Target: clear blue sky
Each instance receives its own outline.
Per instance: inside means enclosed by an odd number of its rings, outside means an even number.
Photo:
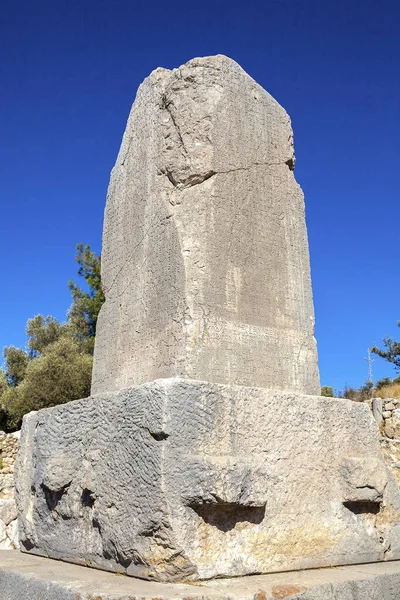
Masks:
[[[75,244],[81,241],[100,251],[102,222],[109,173],[115,161],[128,113],[139,84],[157,65],[173,69],[193,57],[221,53],[234,58],[287,109],[293,120],[297,160],[296,177],[305,193],[322,383],[342,389],[345,384],[358,386],[367,379],[366,350],[385,335],[400,336],[396,323],[400,316],[399,242],[400,4],[397,0],[335,0],[262,0],[182,2],[95,0],[2,0],[0,18],[0,128],[1,132],[0,165],[1,214],[0,223],[1,282],[0,345],[25,345],[25,320],[40,312],[64,319],[70,300],[66,281],[76,275]],[[374,378],[395,374],[388,364],[376,356]]]

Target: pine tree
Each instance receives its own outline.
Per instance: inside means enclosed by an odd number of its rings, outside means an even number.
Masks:
[[[52,406],[88,396],[90,391],[95,331],[97,319],[104,297],[101,287],[100,258],[92,252],[90,246],[78,244],[76,257],[79,267],[78,274],[85,279],[87,291],[83,290],[71,280],[68,284],[72,295],[73,302],[68,312],[68,319],[66,323],[60,323],[52,316],[37,315],[26,322],[27,346],[26,350],[12,346],[4,347],[5,371],[0,370],[0,426],[10,430],[20,427],[23,415],[30,411]]]

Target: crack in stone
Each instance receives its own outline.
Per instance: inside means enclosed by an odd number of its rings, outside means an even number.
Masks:
[[[151,223],[145,231],[139,241],[135,244],[131,250],[130,254],[124,261],[122,265],[118,270],[112,281],[108,287],[104,286],[103,289],[107,297],[113,288],[117,281],[119,277],[127,265],[133,260],[136,249],[140,247],[144,241],[146,237],[150,232],[153,228],[162,226],[164,224],[162,220],[161,222]],[[165,221],[169,220],[173,215],[165,215]],[[122,290],[122,294],[126,291],[124,290],[126,289]],[[129,285],[131,281],[129,281],[127,285]]]
[[[238,171],[246,171],[250,170],[254,167],[264,166],[268,167],[273,166],[280,166],[284,164],[288,166],[290,165],[288,163],[292,161],[294,159],[288,159],[287,161],[281,162],[282,161],[269,163],[267,162],[256,162],[249,166],[243,167],[238,167],[236,168],[218,172],[217,174],[226,174]]]
[[[383,495],[379,493],[375,486],[368,484],[364,484],[366,485],[360,485],[356,486],[356,489],[362,490],[363,489],[369,489],[374,490],[379,496]]]
[[[176,131],[181,144],[183,150],[186,155],[188,155],[188,154],[180,129],[174,116],[170,108],[171,104],[173,104],[172,101],[168,101],[165,95],[163,95],[162,98],[162,106],[168,113],[171,119]]]
[[[389,542],[388,546],[384,550],[384,554],[385,560],[387,560],[387,556],[391,551],[391,543]],[[385,543],[385,539],[384,542],[382,543]]]
[[[284,164],[288,166],[290,170],[294,171],[294,157],[283,162],[266,163],[262,162],[257,162],[250,166],[244,167],[239,167],[223,171],[218,171],[211,170],[203,174],[193,174],[181,181],[177,180],[172,173],[170,169],[166,168],[159,171],[165,175],[175,188],[181,190],[201,184],[205,181],[216,175],[223,174],[228,174],[241,171],[248,171],[255,167],[266,166],[264,167],[279,166]]]
[[[211,170],[204,174],[195,174],[191,175],[183,181],[179,181],[175,179],[173,175],[169,169],[164,169],[166,170],[161,171],[168,179],[172,183],[174,187],[180,190],[195,186],[200,184],[214,176],[216,172]]]

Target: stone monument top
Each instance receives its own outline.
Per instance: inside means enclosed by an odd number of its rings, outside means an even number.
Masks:
[[[131,111],[116,164],[112,172],[105,211],[102,259],[102,279],[106,300],[98,321],[91,393],[114,391],[160,378],[178,377],[226,384],[247,385],[319,395],[319,378],[314,330],[314,316],[303,195],[293,173],[295,159],[291,123],[285,110],[233,60],[221,55],[194,59],[176,70],[156,69],[141,85]]]

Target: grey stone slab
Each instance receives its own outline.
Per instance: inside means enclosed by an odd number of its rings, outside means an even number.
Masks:
[[[285,110],[234,61],[222,55],[195,59],[175,70],[157,69],[141,84],[133,105],[109,185],[104,222],[102,256],[102,282],[106,299],[97,324],[92,393],[112,391],[161,378],[174,376],[228,384],[257,386],[313,394],[320,394],[307,235],[302,191],[295,179],[293,136],[290,119]]]
[[[381,398],[373,398],[372,401],[372,411],[375,419],[379,427],[382,423],[383,419],[383,402]]]
[[[17,507],[14,499],[6,499],[0,498],[0,520],[4,522],[6,526],[12,521],[17,518]]]
[[[16,466],[16,494],[19,511],[21,548],[33,553],[161,581],[211,578],[384,560],[400,557],[400,495],[391,473],[386,469],[380,449],[378,428],[367,405],[343,400],[175,379],[167,379],[112,393],[104,394],[33,413],[24,418],[19,457]]]
[[[397,600],[400,596],[400,562],[392,562],[329,568],[231,579],[214,580],[200,585],[155,583],[116,575],[40,557],[32,556],[13,551],[0,551],[0,600],[87,600],[276,600],[280,599],[295,600]]]

